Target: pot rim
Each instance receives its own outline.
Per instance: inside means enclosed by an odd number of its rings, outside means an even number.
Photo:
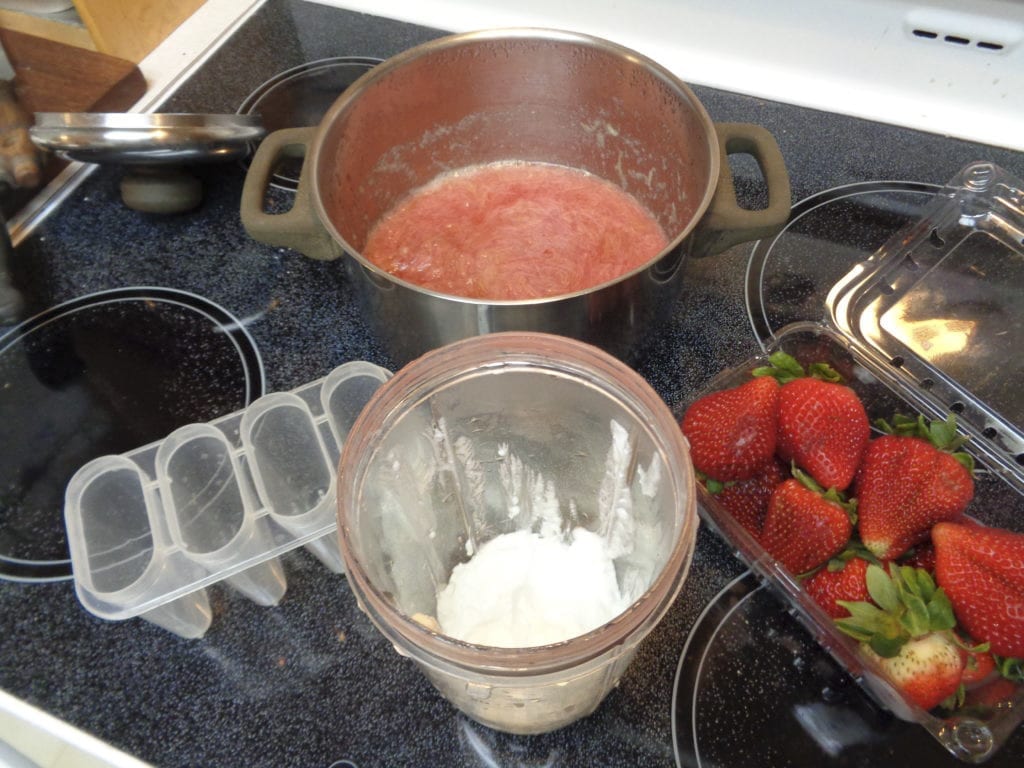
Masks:
[[[650,269],[679,248],[692,234],[711,206],[721,171],[721,149],[714,123],[703,104],[689,86],[667,68],[641,53],[608,39],[584,33],[538,27],[499,27],[443,36],[410,48],[385,60],[361,76],[337,98],[318,125],[309,150],[309,162],[312,203],[318,219],[334,241],[363,268],[375,276],[421,294],[469,305],[490,306],[531,306],[570,300],[589,295],[628,280]],[[400,278],[370,262],[339,232],[325,209],[319,183],[318,169],[328,127],[338,120],[374,83],[410,62],[440,50],[456,48],[481,41],[497,41],[505,39],[532,40],[569,43],[608,50],[631,62],[639,64],[674,89],[694,111],[706,130],[709,176],[702,198],[688,221],[660,252],[643,264],[608,281],[573,292],[526,299],[493,299],[468,297],[436,291]]]

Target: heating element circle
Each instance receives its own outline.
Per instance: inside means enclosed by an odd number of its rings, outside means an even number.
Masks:
[[[243,325],[226,309],[196,294],[165,288],[139,287],[103,291],[62,303],[30,318],[0,338],[0,578],[23,581],[63,580],[71,576],[63,517],[64,491],[69,479],[84,464],[97,456],[124,452],[162,438],[184,423],[203,422],[241,408],[263,394],[265,382],[262,360],[254,341]]]

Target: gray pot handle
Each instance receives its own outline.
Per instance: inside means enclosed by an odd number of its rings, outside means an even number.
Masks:
[[[284,213],[274,214],[265,212],[263,204],[273,171],[282,158],[306,158],[317,128],[293,128],[273,132],[262,141],[251,161],[244,183],[240,209],[242,224],[249,236],[258,241],[269,245],[286,247],[298,251],[311,258],[323,260],[337,259],[343,252],[320,222],[313,207],[307,164],[303,164],[292,208]]]
[[[791,191],[788,173],[779,147],[771,133],[759,125],[743,123],[715,123],[720,145],[721,163],[718,181],[711,205],[703,220],[697,254],[703,255],[721,252],[737,244],[773,236],[779,232],[788,220],[791,207]],[[768,189],[768,204],[766,208],[754,210],[742,208],[738,203],[728,158],[729,154],[750,154],[758,163]]]

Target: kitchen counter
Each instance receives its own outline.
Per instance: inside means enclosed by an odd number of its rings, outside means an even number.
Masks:
[[[591,717],[552,734],[521,738],[495,733],[457,714],[407,659],[400,658],[358,609],[343,577],[332,575],[302,549],[283,558],[290,585],[281,605],[266,609],[220,587],[212,589],[213,625],[202,640],[184,640],[141,620],[105,622],[81,609],[70,582],[34,583],[0,582],[0,688],[155,766],[532,766],[673,766],[672,705],[674,675],[688,633],[706,604],[744,568],[706,527],[700,531],[691,577],[668,615],[643,644],[621,684]],[[11,271],[33,310],[96,291],[138,285],[171,287],[205,296],[244,319],[262,354],[268,391],[292,389],[351,359],[391,366],[361,318],[340,264],[315,262],[287,250],[256,244],[243,232],[237,213],[245,170],[238,164],[202,168],[206,199],[198,211],[161,219],[128,210],[118,200],[119,169],[98,169],[19,246]],[[1024,177],[1024,154],[698,86],[697,94],[715,121],[759,122],[774,134],[787,161],[795,201],[830,187],[870,180],[909,180],[941,184],[972,160],[988,159]],[[165,111],[232,112],[258,84],[290,66],[336,55],[386,57],[438,35],[440,31],[314,4],[273,0],[258,10],[162,107]],[[743,301],[750,244],[686,264],[686,287],[672,317],[638,369],[671,406],[682,402],[718,371],[759,351]],[[757,174],[737,163],[739,192],[757,199]],[[1017,732],[1000,757],[1024,759],[1024,732]],[[287,205],[287,192],[273,192],[275,203]]]

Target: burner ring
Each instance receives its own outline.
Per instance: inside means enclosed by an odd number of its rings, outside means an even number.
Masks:
[[[777,330],[792,322],[825,319],[826,297],[831,287],[857,263],[867,258],[903,226],[918,218],[941,186],[913,181],[875,181],[849,184],[818,192],[796,203],[783,230],[773,238],[756,241],[746,271],[744,293],[748,316],[754,335],[764,349],[770,344]]]
[[[319,124],[326,112],[342,93],[360,77],[383,60],[375,58],[354,56],[327,58],[299,65],[279,73],[258,86],[243,102],[237,113],[244,115],[259,114],[268,133],[287,128],[313,127]],[[284,162],[275,172],[271,180],[271,186],[288,191],[296,191],[301,170],[301,158]],[[241,162],[248,170],[251,154]]]
[[[135,287],[98,292],[65,302],[30,317],[0,338],[0,579],[31,582],[64,580],[72,577],[62,516],[64,487],[79,467],[97,456],[120,453],[161,439],[181,424],[206,421],[244,407],[264,393],[265,375],[259,349],[243,323],[221,306],[195,294],[169,288]]]
[[[870,766],[880,768],[926,765],[936,768],[955,768],[966,764],[946,751],[922,726],[901,720],[874,704],[866,694],[791,615],[768,586],[748,570],[729,583],[708,603],[690,630],[676,669],[671,707],[672,737],[676,765],[680,768],[706,768],[713,766],[772,768],[797,765],[832,766]],[[997,768],[1019,765],[1024,731],[1019,731],[984,765]]]

